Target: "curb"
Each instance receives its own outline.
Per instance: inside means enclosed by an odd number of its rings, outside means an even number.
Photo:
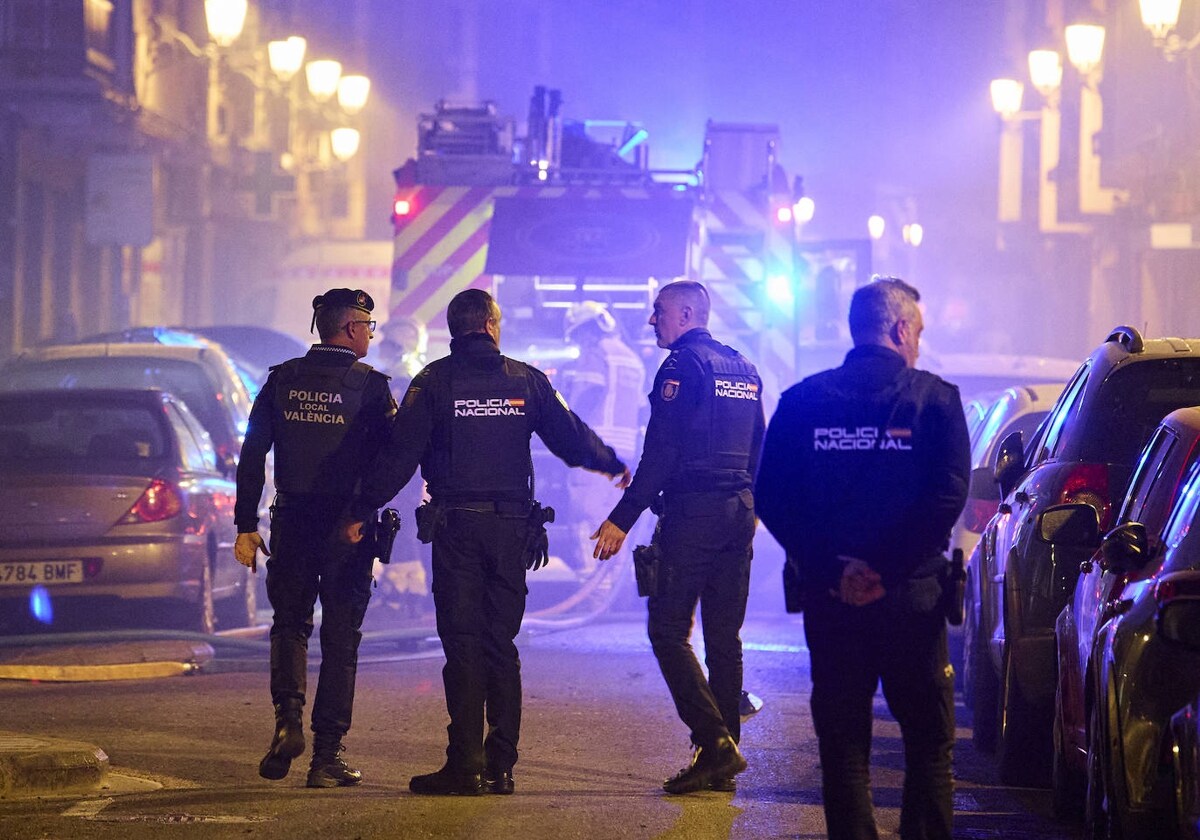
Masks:
[[[54,682],[77,682],[144,679],[184,675],[197,672],[214,659],[214,651],[210,644],[183,641],[154,641],[72,645],[55,648],[34,648],[24,650],[0,664],[0,679]]]
[[[109,758],[103,750],[96,746],[76,741],[0,732],[0,798],[14,798],[40,795],[85,792],[99,788],[109,770]]]

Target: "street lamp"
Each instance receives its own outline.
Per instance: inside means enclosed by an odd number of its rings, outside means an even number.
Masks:
[[[1021,110],[1024,86],[1022,82],[1009,78],[1001,78],[990,81],[990,93],[993,109],[1006,121],[1014,119]]]
[[[286,84],[298,73],[302,65],[307,46],[306,39],[300,36],[291,36],[284,40],[272,41],[268,43],[268,57],[270,68],[279,81]]]
[[[1140,11],[1142,24],[1151,33],[1155,46],[1161,50],[1168,61],[1172,61],[1200,44],[1200,32],[1184,43],[1176,30],[1181,10],[1181,0],[1140,0]]]
[[[339,105],[345,113],[352,116],[360,112],[365,106],[369,96],[370,86],[370,79],[364,75],[342,75],[337,84],[337,96]]]
[[[346,162],[356,154],[359,148],[361,137],[360,133],[357,129],[350,127],[341,127],[331,130],[331,149],[334,156],[339,162]]]
[[[1101,63],[1105,38],[1105,29],[1102,25],[1089,23],[1075,23],[1065,28],[1068,57],[1083,78],[1080,94],[1079,179],[1079,208],[1081,213],[1112,214],[1118,198],[1124,199],[1127,195],[1122,191],[1103,188],[1101,184],[1101,158],[1097,151],[1096,139],[1103,127],[1103,105],[1100,93]]]
[[[1069,60],[1089,84],[1096,82],[1105,40],[1105,27],[1099,24],[1083,23],[1076,23],[1067,26],[1064,31]]]
[[[240,37],[244,27],[248,9],[248,0],[205,0],[205,8],[206,24],[211,38],[219,47],[228,48]]]
[[[305,65],[306,79],[309,91],[313,98],[320,103],[328,102],[338,92],[338,85],[342,72],[342,64],[335,60],[324,59],[311,61]]]
[[[880,215],[876,214],[870,216],[867,221],[868,232],[871,239],[877,241],[882,238],[886,228],[886,220]]]
[[[792,208],[794,218],[797,223],[801,225],[806,224],[811,221],[815,214],[815,202],[810,196],[803,196],[795,202]]]

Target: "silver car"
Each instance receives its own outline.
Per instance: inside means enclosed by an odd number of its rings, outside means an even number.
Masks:
[[[233,559],[235,484],[221,473],[211,438],[184,402],[160,390],[67,390],[0,393],[0,596],[5,616],[27,615],[48,622],[55,606],[78,599],[163,604],[173,625],[204,632],[254,623],[257,599],[249,571]]]

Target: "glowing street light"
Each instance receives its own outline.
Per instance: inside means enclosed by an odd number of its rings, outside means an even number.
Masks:
[[[346,162],[356,154],[359,148],[361,137],[360,133],[357,129],[350,127],[335,128],[331,133],[331,147],[334,157],[340,162]]]
[[[923,226],[916,222],[902,226],[902,235],[905,242],[915,248],[920,246],[923,240]]]
[[[226,48],[232,45],[242,33],[248,10],[248,0],[205,0],[205,11],[206,23],[210,37],[219,47]]]
[[[883,237],[886,227],[886,220],[880,215],[876,214],[870,216],[867,221],[868,232],[871,239],[878,241]]]
[[[1023,83],[1017,80],[1008,78],[994,79],[990,84],[990,92],[993,109],[1005,120],[1009,120],[1017,116],[1021,109],[1024,87]]]
[[[291,36],[284,40],[272,41],[268,43],[268,57],[271,70],[281,82],[287,83],[297,74],[303,65],[303,61],[307,46],[306,39],[300,36]]]
[[[1030,77],[1034,86],[1048,101],[1056,97],[1062,86],[1063,68],[1060,54],[1056,50],[1042,49],[1032,50],[1028,55],[1028,62]]]
[[[323,59],[308,62],[305,66],[307,84],[311,95],[319,102],[327,102],[337,93],[342,71],[342,64],[335,60]]]
[[[360,112],[365,106],[369,96],[370,86],[370,79],[364,75],[346,75],[340,77],[337,87],[337,95],[339,104],[343,111],[349,115],[354,115]]]
[[[796,221],[801,224],[806,224],[811,221],[815,214],[815,202],[810,196],[803,196],[795,202],[792,208],[793,215]]]
[[[1099,24],[1077,23],[1065,27],[1065,34],[1068,56],[1073,66],[1086,78],[1090,78],[1099,66],[1102,58],[1105,36],[1105,27]]]
[[[1165,42],[1168,36],[1178,24],[1181,8],[1181,0],[1140,0],[1139,4],[1142,24],[1152,35],[1156,43]]]

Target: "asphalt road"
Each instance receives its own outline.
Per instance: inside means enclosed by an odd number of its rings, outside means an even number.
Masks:
[[[809,685],[801,619],[773,611],[752,615],[745,628],[747,687],[764,698],[766,707],[743,728],[743,747],[750,764],[736,794],[708,793],[668,798],[658,785],[689,759],[687,732],[677,720],[646,640],[641,616],[633,613],[572,630],[527,635],[521,639],[526,705],[515,797],[418,798],[406,790],[410,775],[435,770],[443,761],[445,716],[437,645],[376,645],[364,650],[353,730],[346,740],[348,759],[365,773],[359,788],[322,791],[303,788],[306,755],[283,782],[269,783],[255,773],[272,728],[265,662],[258,660],[189,677],[98,683],[0,683],[0,730],[85,740],[103,747],[112,760],[111,787],[93,796],[0,801],[0,838],[246,837],[267,838],[553,838],[823,838],[819,773],[808,705]],[[1050,819],[1048,792],[1000,788],[986,760],[973,752],[962,708],[956,757],[956,837],[1068,838],[1072,831]],[[876,816],[884,836],[897,829],[903,764],[900,735],[879,700],[874,752]]]

